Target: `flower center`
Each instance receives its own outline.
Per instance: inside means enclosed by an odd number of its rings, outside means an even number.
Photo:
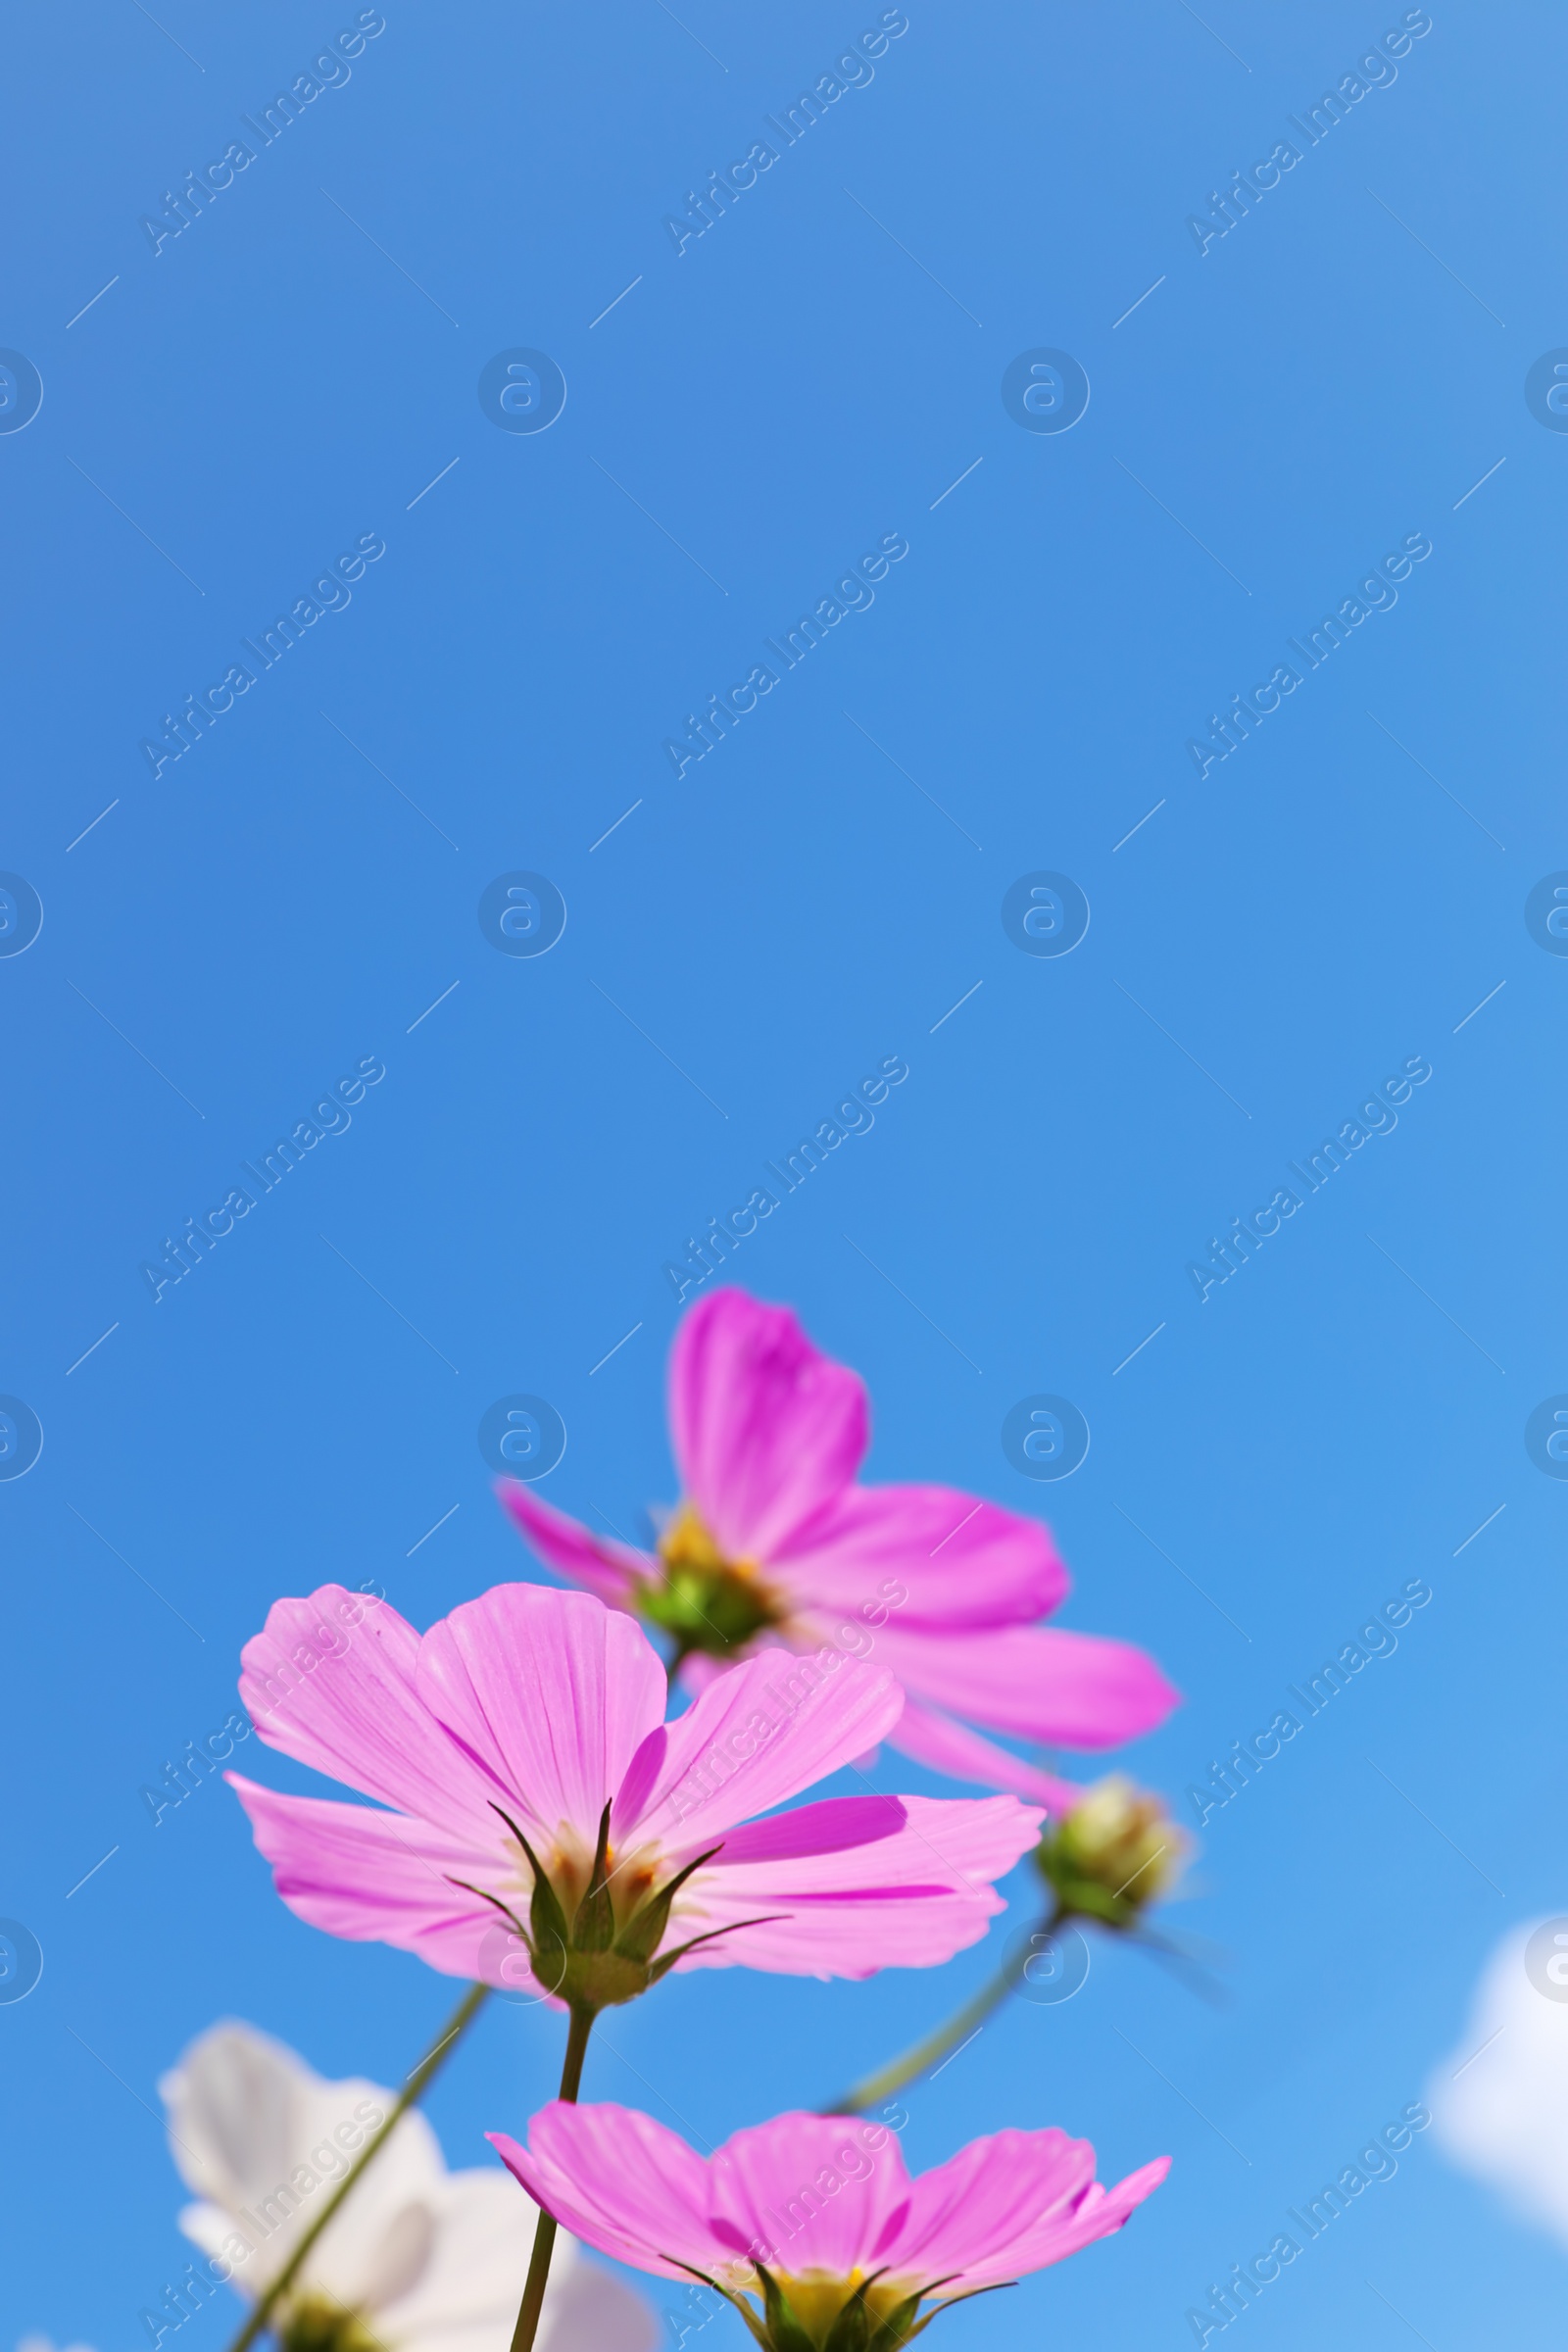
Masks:
[[[657,1547],[665,1573],[662,1583],[645,1582],[636,1595],[641,1614],[675,1638],[680,1654],[699,1651],[728,1660],[757,1633],[781,1621],[786,1611],[765,1584],[754,1562],[725,1560],[693,1505],[684,1502],[667,1523]]]
[[[646,1844],[621,1854],[607,1842],[604,1857],[605,1883],[616,1933],[644,1908],[661,1874],[662,1856],[658,1844]],[[552,1844],[539,1853],[543,1871],[568,1924],[575,1920],[594,1881],[594,1853],[567,1824],[562,1824]],[[536,1883],[533,1868],[519,1848],[513,1847],[515,1857],[514,1891],[530,1899]]]
[[[282,2352],[386,2352],[380,2338],[356,2313],[318,2294],[310,2294],[292,2306],[279,2333]]]
[[[775,2352],[898,2352],[916,2330],[922,2289],[918,2283],[864,2273],[858,2267],[850,2276],[812,2268],[797,2274],[762,2272],[740,2294],[759,2297],[763,2304],[759,2341]],[[731,2289],[721,2288],[748,2318],[755,2335],[760,2328],[748,2302],[740,2301]]]

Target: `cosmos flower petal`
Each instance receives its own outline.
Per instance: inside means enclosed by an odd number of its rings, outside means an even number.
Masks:
[[[1091,1750],[1115,1745],[1158,1727],[1180,1698],[1149,1654],[1127,1642],[1052,1627],[1026,1627],[931,1637],[891,1622],[879,1633],[877,1653],[913,1694],[1001,1732]]]
[[[708,2196],[715,2231],[741,2249],[756,2244],[764,2259],[790,2273],[808,2267],[846,2278],[863,2266],[865,2252],[907,2203],[911,2189],[897,2137],[887,2132],[872,2158],[854,2120],[793,2112],[733,2135],[709,2171]],[[848,2183],[823,2193],[828,2181]],[[793,2240],[804,2239],[800,2254]]]
[[[356,2314],[356,2337],[405,2352],[493,2352],[510,2338],[529,2261],[529,2231],[519,2229],[516,2191],[500,2167],[448,2174],[434,2132],[421,2113],[402,2115],[356,2193],[333,2214],[273,2316],[279,2342],[318,2341],[318,2328],[300,2326],[305,2309],[324,2301]],[[225,2257],[222,2276],[249,2302],[276,2278],[369,2133],[392,2113],[395,2092],[368,2081],[323,2081],[290,2049],[240,2021],[227,2021],[199,2035],[158,2085],[168,2113],[170,2151],[181,2175],[210,2200],[183,2210],[179,2226],[204,2253]],[[559,2237],[542,2315],[537,2352],[655,2352],[659,2319],[645,2299],[584,2258],[573,2237]]]
[[[1045,2267],[1117,2228],[1165,2176],[1167,2159],[1145,2166],[1108,2192],[1094,2180],[1094,2150],[1057,2130],[1005,2132],[973,2143],[945,2165],[910,2181],[896,2136],[864,2119],[790,2113],[735,2134],[706,2163],[664,2127],[620,2106],[565,2106],[557,2100],[532,2119],[527,2150],[503,2135],[490,2136],[530,2194],[590,2244],[643,2270],[679,2277],[681,2263],[759,2292],[747,2259],[752,2255],[785,2279],[806,2275],[845,2281],[883,2271],[891,2287],[917,2294],[937,2283],[951,2296]]]
[[[896,2242],[884,2250],[882,2258],[915,2266],[932,2278],[960,2268],[967,2278],[1015,2276],[1009,2265],[1014,2246],[1046,2216],[1057,2222],[1083,2200],[1096,2180],[1093,2145],[1052,2129],[1034,2132],[1009,2130],[971,2142],[951,2160],[919,2178]]]
[[[886,1965],[930,1966],[978,1941],[1004,1903],[991,1885],[1037,1842],[1041,1816],[1008,1795],[983,1800],[944,1800],[907,1796],[897,1800],[904,1821],[868,1842],[753,1859],[725,1844],[723,1869],[699,1873],[676,1905],[680,1937],[726,1927],[720,1942],[697,1947],[677,1968],[738,1963],[792,1972],[861,1978]],[[831,1801],[778,1817],[779,1826],[837,1809]],[[878,1799],[840,1801],[874,1808]]]
[[[949,1487],[919,1485],[853,1486],[789,1549],[767,1557],[767,1571],[799,1605],[860,1616],[885,1605],[890,1586],[906,1589],[895,1614],[900,1627],[974,1629],[1030,1622],[1056,1608],[1069,1591],[1068,1575],[1044,1525]]]
[[[429,1631],[419,1648],[418,1691],[431,1710],[507,1790],[524,1798],[533,1818],[551,1832],[564,1821],[593,1838],[604,1805],[616,1791],[639,1745],[664,1718],[664,1670],[636,1621],[585,1594],[514,1583],[494,1588],[476,1600],[463,1603]]]
[[[180,2228],[207,2251],[220,2252],[243,2210],[269,2198],[303,2165],[320,2187],[343,2175],[367,2132],[390,2113],[395,2093],[364,2079],[324,2082],[284,2045],[238,2020],[219,2025],[198,2036],[157,2085],[168,2115],[170,2152],[184,2180],[207,2200],[180,2215]],[[389,2213],[426,2214],[439,2192],[445,2172],[438,2142],[424,2116],[413,2111],[401,2120],[377,2159],[375,2195],[347,2203],[309,2257],[308,2281],[354,2304],[365,2300],[390,2276],[386,2231]],[[286,2262],[316,2211],[313,2191],[287,2211],[233,2276],[236,2290],[253,2298]],[[420,2226],[416,2217],[403,2232],[405,2245],[414,2245]]]
[[[647,2115],[612,2104],[566,2108],[556,2100],[532,2117],[527,2149],[503,2133],[486,2134],[505,2163],[535,2202],[574,2234],[612,2257],[672,2278],[688,2278],[683,2262],[708,2273],[732,2250],[716,2243],[705,2223],[709,2168],[682,2138]]]
[[[906,1795],[897,1798],[826,1800],[739,1832],[724,1845],[722,1878],[743,1889],[785,1884],[811,1895],[875,1886],[927,1884],[980,1894],[1038,1842],[1042,1815],[1007,1794],[981,1799],[944,1799]],[[778,1854],[748,1852],[746,1843],[763,1833],[853,1808],[863,1813],[867,1835],[858,1842],[815,1845]],[[706,1890],[718,1872],[707,1872],[693,1883]],[[883,1807],[881,1830],[873,1827]]]
[[[1081,1786],[1033,1765],[924,1701],[917,1701],[906,1694],[905,1707],[889,1742],[904,1753],[948,1776],[1012,1791],[1044,1804],[1052,1814],[1063,1814],[1079,1801],[1085,1791]]]
[[[593,2262],[579,2259],[564,2272],[560,2268],[561,2237],[547,2289],[536,2352],[655,2352],[665,2338],[660,2316],[636,2291]],[[450,2352],[491,2352],[490,2340],[467,2338]],[[449,2352],[448,2346],[422,2343],[418,2352]]]
[[[305,1598],[283,1598],[272,1604],[265,1629],[244,1644],[239,1694],[261,1738],[307,1766],[385,1803],[433,1818],[458,1831],[477,1809],[471,1775],[417,1696],[415,1674],[421,1637],[389,1605],[328,1584]]]
[[[710,1857],[677,1893],[663,1947],[769,1913],[772,1925],[705,1946],[705,1965],[748,1964],[793,1973],[866,1975],[879,1966],[939,1961],[976,1939],[1001,1903],[990,1885],[1032,1840],[1039,1816],[1010,1797],[946,1803],[851,1800],[741,1836],[742,1862],[726,1864],[726,1838],[864,1753],[898,1720],[904,1693],[881,1666],[774,1649],[716,1678],[683,1715],[664,1725],[664,1673],[637,1623],[584,1592],[510,1585],[457,1609],[419,1642],[413,1694],[403,1680],[400,1718],[435,1756],[428,1811],[415,1786],[396,1811],[276,1793],[230,1774],[282,1897],[306,1921],[346,1938],[386,1940],[443,1971],[553,1998],[564,1979],[533,1985],[519,1931],[495,1896],[519,1917],[532,1880],[509,1824],[514,1822],[574,1912],[607,1803],[618,1861],[639,1864],[619,1887],[629,1906],[699,1856]],[[358,1730],[366,1696],[347,1682],[345,1703]],[[322,1678],[317,1710],[329,1719],[333,1683]],[[796,1949],[783,1911],[799,1916]],[[328,1753],[330,1723],[314,1752]]]
[[[1139,2205],[1165,2180],[1170,2168],[1169,2158],[1158,2158],[1140,2168],[1109,2190],[1096,2182],[1073,2213],[1046,2219],[1015,2242],[1011,2250],[1009,2276],[1045,2267],[1122,2228]]]
[[[659,1577],[659,1561],[629,1545],[602,1536],[537,1496],[527,1487],[513,1481],[499,1481],[494,1489],[500,1501],[540,1559],[559,1575],[589,1591],[612,1607],[629,1608],[638,1583]]]
[[[328,1800],[282,1795],[231,1772],[225,1776],[248,1813],[258,1848],[272,1866],[277,1893],[299,1917],[330,1934],[352,1940],[380,1940],[416,1955],[443,1974],[472,1979],[480,1974],[480,1946],[489,1929],[507,1924],[490,1906],[451,1882],[458,1877],[480,1885],[496,1876],[497,1851],[466,1842],[410,1817]]]
[[[693,1854],[736,1824],[779,1805],[864,1752],[886,1734],[903,1708],[903,1693],[887,1670],[831,1655],[825,1660],[770,1648],[716,1677],[686,1711],[667,1726],[667,1745],[659,1778],[650,1789],[639,1826],[628,1822],[621,1835],[630,1838],[637,1828]]]
[[[687,1492],[723,1555],[733,1562],[765,1562],[787,1556],[796,1539],[851,1483],[867,1447],[868,1423],[864,1390],[857,1375],[817,1351],[789,1309],[764,1305],[739,1290],[713,1292],[689,1312],[676,1335],[669,1367],[669,1410],[673,1446]]]
[[[516,2190],[500,2166],[452,2173],[443,2182],[435,2204],[436,2236],[421,2273],[409,2291],[379,2305],[375,2331],[382,2344],[399,2352],[497,2352],[509,2339],[526,2278],[531,2248],[529,2231],[519,2229]],[[652,2352],[659,2339],[659,2318],[644,2299],[580,2256],[571,2236],[557,2239],[537,2341],[537,2352]]]
[[[773,1973],[861,1982],[892,1966],[914,1968],[937,1966],[983,1939],[992,1917],[1005,1909],[1001,1897],[985,1886],[974,1896],[933,1884],[872,1887],[859,1895],[839,1892],[802,1895],[780,1886],[757,1888],[745,1902],[737,1888],[724,1882],[678,1925],[683,1932],[726,1926],[728,1930],[717,1942],[700,1944],[677,1962],[673,1973],[738,1965]]]
[[[781,1862],[859,1850],[871,1843],[887,1839],[903,1829],[908,1817],[904,1799],[874,1794],[823,1800],[779,1814],[727,1833],[723,1848],[725,1866]]]
[[[1094,2147],[1057,2131],[1028,2132],[1013,2130],[976,2141],[915,2182],[905,2226],[882,2259],[931,2277],[961,2270],[963,2284],[1006,2280],[1053,2262],[1122,2227],[1133,2209],[1166,2177],[1168,2159],[1155,2160],[1109,2191],[1094,2180]]]

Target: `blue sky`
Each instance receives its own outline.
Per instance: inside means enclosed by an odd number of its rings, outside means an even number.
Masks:
[[[43,1947],[37,1989],[1,2012],[8,2327],[122,2352],[185,2255],[154,2082],[218,2015],[250,2017],[330,2073],[401,2078],[451,1996],[410,1958],[315,1935],[277,1903],[228,1792],[211,1785],[153,1829],[137,1788],[231,1709],[238,1649],[276,1594],[374,1577],[418,1624],[527,1563],[490,1497],[477,1425],[503,1396],[545,1398],[567,1439],[540,1493],[626,1527],[671,1491],[661,1379],[678,1309],[664,1266],[887,1056],[909,1076],[732,1262],[871,1383],[875,1477],[944,1479],[1050,1519],[1076,1579],[1063,1622],[1146,1642],[1186,1696],[1135,1767],[1175,1800],[1412,1579],[1432,1599],[1206,1830],[1174,1928],[1221,1950],[1222,2007],[1115,1949],[1069,2004],[1008,2011],[908,2107],[916,2163],[1008,2122],[1087,2132],[1110,2177],[1169,2149],[1171,2180],[1119,2241],[941,2324],[952,2352],[1057,2331],[1139,2348],[1193,2341],[1183,2314],[1420,2093],[1502,1931],[1562,1903],[1562,1486],[1526,1453],[1528,1416],[1561,1391],[1563,960],[1526,927],[1529,892],[1567,864],[1558,697],[1566,438],[1526,404],[1527,371],[1568,341],[1548,158],[1561,149],[1564,24],[1545,6],[1446,8],[1315,143],[1294,126],[1406,12],[1146,0],[1127,10],[924,7],[793,146],[766,127],[879,18],[806,1],[766,27],[733,4],[403,12],[269,145],[245,127],[339,26],[294,0],[256,14],[113,5],[62,31],[36,13],[7,28],[9,263],[0,341],[42,378],[42,407],[0,445],[8,545],[1,864],[42,902],[37,938],[0,962],[9,1067],[2,1391],[38,1418],[42,1455],[3,1483],[13,1800],[0,1903]],[[1563,2261],[1417,2140],[1238,2325],[1256,2347],[1549,2340]],[[993,1964],[989,1945],[938,1972],[839,1987],[706,1974],[610,2022],[589,2093],[676,2108],[707,2138],[829,2091],[947,2011]],[[555,2028],[495,2007],[430,2103],[451,2162],[474,2162],[554,2087]],[[298,1169],[157,1302],[140,1267],[367,1062],[385,1071]],[[1092,1435],[1070,1479],[1032,1482],[1003,1452],[1004,1417],[1032,1395],[1069,1399]],[[1002,902],[1034,873],[1069,877],[1091,916],[1069,955],[1020,953]],[[547,955],[498,953],[480,895],[514,874],[544,876],[565,912]],[[1038,351],[1069,355],[1090,394],[1068,430],[1022,430],[1003,375]],[[1413,1059],[1432,1073],[1314,1194],[1290,1173]],[[766,652],[866,554],[908,549],[793,669]],[[1293,1186],[1302,1203],[1201,1299],[1188,1264]],[[778,683],[677,777],[689,716],[770,662]],[[255,156],[176,236],[140,225],[235,141]],[[764,140],[778,156],[700,237],[664,221]],[[176,760],[140,748],[238,663],[254,678]],[[343,558],[343,592],[270,667],[245,651]],[[565,387],[547,430],[499,430],[498,382],[553,407],[553,375],[504,376],[512,354],[543,354]],[[1394,581],[1315,667],[1293,650],[1391,557]],[[1187,746],[1271,676],[1278,699],[1223,761]],[[1251,198],[1220,236],[1210,197],[1257,165]],[[181,2331],[194,2352],[224,2340],[221,2307]],[[943,1786],[884,1757],[883,1787]]]

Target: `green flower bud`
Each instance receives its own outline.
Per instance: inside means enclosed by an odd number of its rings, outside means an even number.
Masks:
[[[1172,1887],[1190,1851],[1191,1840],[1167,1814],[1161,1800],[1120,1775],[1111,1775],[1087,1790],[1080,1802],[1050,1827],[1034,1858],[1064,1913],[1089,1917],[1117,1930],[1131,1927],[1150,1904]]]

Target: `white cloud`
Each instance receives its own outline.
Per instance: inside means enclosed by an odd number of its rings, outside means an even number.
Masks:
[[[1568,2245],[1568,1916],[1516,1931],[1497,1945],[1478,1984],[1472,2014],[1460,2043],[1435,2073],[1426,2094],[1440,2141],[1455,2164],[1496,2189],[1522,2214]]]

